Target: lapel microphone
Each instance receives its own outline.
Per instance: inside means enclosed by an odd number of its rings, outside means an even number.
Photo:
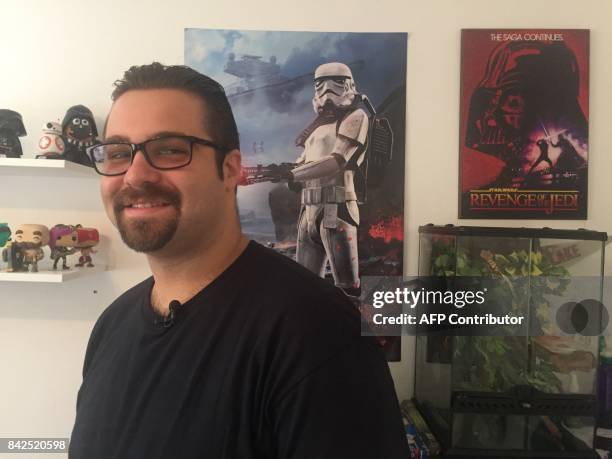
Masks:
[[[159,325],[165,328],[169,328],[174,324],[177,312],[182,305],[178,300],[172,300],[169,305],[169,314],[161,319],[155,319],[155,325]]]

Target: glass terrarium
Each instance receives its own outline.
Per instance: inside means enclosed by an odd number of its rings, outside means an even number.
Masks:
[[[466,277],[486,280],[490,286],[488,296],[508,311],[526,318],[526,329],[518,334],[487,336],[453,336],[434,334],[417,337],[415,373],[415,403],[449,457],[597,458],[593,445],[597,412],[597,369],[599,365],[599,335],[604,320],[602,312],[604,246],[608,234],[596,231],[426,225],[420,228],[419,276]]]

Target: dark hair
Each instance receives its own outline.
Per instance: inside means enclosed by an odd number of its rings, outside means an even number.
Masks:
[[[127,91],[141,89],[180,89],[191,93],[201,98],[205,104],[207,115],[206,126],[212,137],[212,141],[222,146],[225,150],[215,150],[215,157],[220,178],[223,179],[223,160],[227,151],[239,148],[239,136],[235,120],[228,99],[222,86],[211,78],[198,72],[187,66],[178,65],[166,66],[158,62],[154,62],[150,64],[130,67],[124,74],[122,79],[116,80],[114,84],[115,88],[111,96],[113,102]]]

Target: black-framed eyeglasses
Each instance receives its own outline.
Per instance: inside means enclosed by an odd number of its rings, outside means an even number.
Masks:
[[[86,151],[93,164],[96,171],[100,174],[106,176],[115,176],[125,174],[132,163],[136,152],[141,151],[149,165],[158,170],[170,170],[185,167],[191,163],[194,144],[204,145],[223,152],[229,151],[229,149],[208,140],[192,136],[185,136],[173,135],[155,138],[136,144],[125,142],[110,142],[98,144],[87,148]]]

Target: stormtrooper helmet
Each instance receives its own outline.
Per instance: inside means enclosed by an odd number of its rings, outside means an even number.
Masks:
[[[315,95],[313,99],[313,108],[317,114],[329,113],[333,113],[338,109],[346,108],[352,105],[357,94],[355,84],[351,70],[345,63],[333,62],[320,65],[315,71],[314,78],[314,83]]]

